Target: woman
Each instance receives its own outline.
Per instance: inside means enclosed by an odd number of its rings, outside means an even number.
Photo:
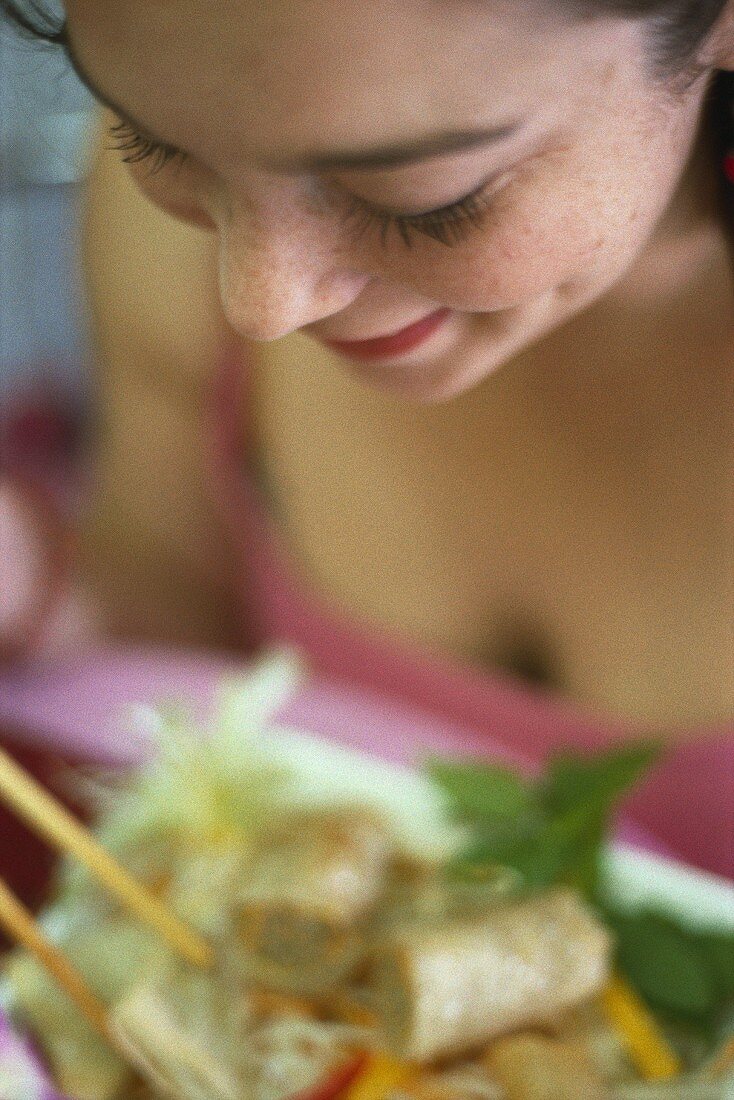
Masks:
[[[154,5],[138,0],[68,0],[62,31],[35,4],[5,3],[17,19],[64,46],[79,74],[109,110],[115,152],[100,153],[90,186],[86,259],[101,363],[100,491],[87,542],[89,565],[112,627],[123,634],[202,642],[231,640],[232,565],[241,570],[246,627],[253,643],[275,634],[301,643],[324,671],[400,694],[457,720],[497,730],[522,749],[595,742],[653,727],[702,748],[681,751],[655,806],[649,792],[642,813],[687,857],[721,868],[733,794],[716,737],[730,732],[734,690],[732,489],[732,283],[727,225],[720,210],[729,70],[734,69],[734,4],[725,0],[546,0],[455,4],[408,0],[326,0]],[[214,500],[202,457],[213,455],[220,500]],[[694,836],[703,800],[719,807]],[[237,562],[225,554],[227,524],[237,537]],[[690,814],[669,804],[688,797]]]

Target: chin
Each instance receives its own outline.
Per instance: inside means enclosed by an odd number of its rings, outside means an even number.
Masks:
[[[373,388],[401,399],[424,405],[445,403],[468,392],[501,367],[506,360],[493,357],[479,348],[472,349],[473,354],[463,354],[458,347],[453,354],[445,354],[433,361],[411,363],[410,367],[393,365],[378,366],[370,363],[368,370],[363,364],[345,360],[344,365],[351,375]]]

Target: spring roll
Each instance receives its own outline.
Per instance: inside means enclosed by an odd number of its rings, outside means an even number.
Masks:
[[[606,1100],[608,1092],[604,1082],[580,1044],[561,1042],[537,1034],[519,1034],[496,1041],[487,1053],[485,1061],[494,1077],[504,1090],[505,1100]]]
[[[390,1049],[401,1056],[421,1062],[462,1054],[490,1039],[520,1027],[542,1026],[557,1014],[579,1004],[601,989],[608,973],[609,935],[574,893],[559,890],[525,901],[493,908],[483,918],[450,922],[437,927],[405,929],[374,958],[370,974],[371,1001]]]
[[[276,839],[256,862],[242,891],[239,923],[242,940],[250,958],[250,979],[267,987],[286,992],[312,996],[331,992],[351,973],[364,955],[363,922],[376,904],[385,886],[390,852],[386,835],[375,822],[363,817],[332,817],[298,823],[296,834]]]

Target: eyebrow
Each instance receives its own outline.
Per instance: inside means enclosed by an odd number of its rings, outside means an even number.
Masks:
[[[297,157],[263,161],[269,168],[288,174],[296,174],[306,172],[375,170],[406,166],[422,162],[438,156],[508,140],[523,128],[525,120],[516,120],[503,125],[469,130],[465,129],[450,130],[427,135],[410,142],[401,142],[377,148],[348,150],[329,152],[309,152]],[[72,68],[79,79],[99,102],[111,110],[130,127],[157,144],[169,145],[112,98],[100,89],[84,68],[68,34],[68,27],[63,27],[61,41]]]
[[[402,142],[378,148],[339,151],[332,153],[308,153],[302,157],[268,162],[269,166],[285,172],[382,169],[415,164],[443,154],[461,151],[488,144],[507,140],[522,128],[523,122],[517,121],[502,126],[472,130],[453,130],[427,135],[407,143]]]

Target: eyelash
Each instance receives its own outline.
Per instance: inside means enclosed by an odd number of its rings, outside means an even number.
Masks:
[[[421,234],[449,247],[457,245],[464,241],[472,230],[481,228],[483,217],[490,205],[492,196],[486,194],[488,184],[485,180],[477,190],[459,200],[444,207],[418,215],[401,215],[373,207],[351,195],[345,215],[345,221],[357,221],[357,239],[370,228],[378,227],[382,246],[386,248],[389,231],[395,229],[406,248],[413,248],[413,233]],[[145,137],[124,121],[110,126],[114,149],[125,154],[122,162],[135,164],[150,161],[149,175],[154,175],[176,159],[181,163],[186,160],[186,154],[172,146],[157,142]]]
[[[457,245],[464,241],[472,230],[481,228],[484,215],[491,204],[491,197],[486,194],[488,184],[486,180],[477,190],[457,201],[444,207],[418,215],[402,215],[374,208],[353,197],[344,217],[349,220],[354,219],[358,221],[357,232],[358,237],[369,228],[378,227],[382,245],[386,247],[388,235],[391,229],[397,231],[406,248],[413,248],[412,233],[422,234],[449,247]]]
[[[186,159],[186,155],[173,146],[157,142],[142,135],[127,123],[120,122],[109,127],[109,132],[113,140],[111,148],[125,154],[122,158],[123,162],[135,164],[150,160],[149,175],[153,175],[175,160],[182,162]]]

